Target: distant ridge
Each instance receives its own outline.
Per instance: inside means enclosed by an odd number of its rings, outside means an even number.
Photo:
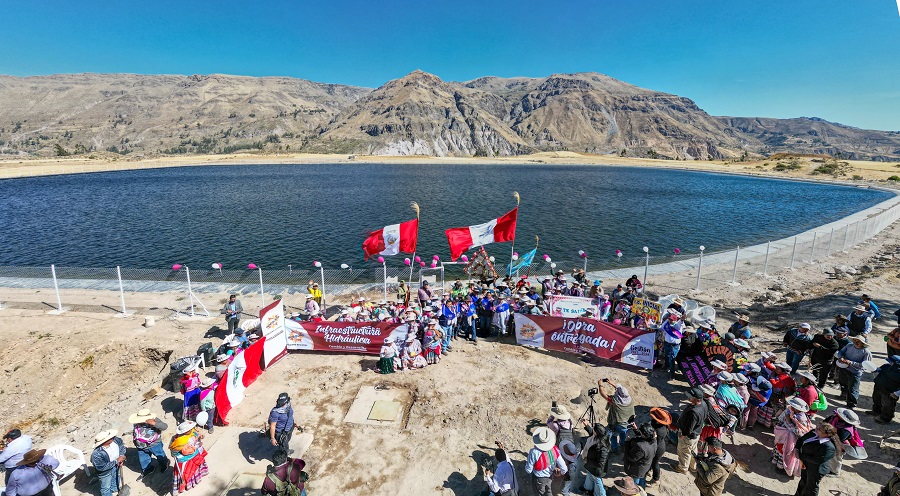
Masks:
[[[284,77],[250,77],[219,75],[178,75],[82,74],[24,77],[0,76],[0,156],[49,156],[71,154],[169,155],[257,150],[386,155],[506,156],[543,151],[567,151],[645,157],[688,159],[724,159],[745,155],[767,155],[780,152],[830,155],[844,158],[892,161],[900,159],[900,132],[865,130],[813,118],[712,117],[687,98],[640,88],[598,73],[555,74],[545,78],[513,78],[483,77],[465,82],[445,82],[436,76],[418,70],[374,90]]]

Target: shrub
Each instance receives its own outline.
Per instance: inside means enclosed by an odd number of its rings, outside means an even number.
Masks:
[[[900,176],[894,175],[892,176],[891,176],[886,180],[891,181],[900,181]]]

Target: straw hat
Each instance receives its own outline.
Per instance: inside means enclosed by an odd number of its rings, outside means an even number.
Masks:
[[[15,465],[20,466],[31,465],[36,463],[40,461],[44,456],[46,452],[46,449],[37,450],[32,449],[25,453],[24,458]]]
[[[837,408],[835,411],[839,418],[845,422],[851,425],[858,426],[860,422],[858,415],[854,411],[844,408]]]
[[[679,298],[675,298],[673,302],[679,305],[683,305],[684,303],[684,302],[682,298],[678,297]]]
[[[571,420],[571,415],[564,406],[558,406],[551,408],[551,415],[553,415],[556,420]]]
[[[738,316],[738,320],[741,321],[745,322],[750,323],[750,319],[749,315],[743,314],[739,314]]]
[[[857,305],[853,307],[854,312],[855,311],[859,311],[863,312],[867,310],[866,309],[863,305]]]
[[[153,419],[157,416],[148,409],[142,409],[135,413],[129,416],[128,422],[132,424],[136,424],[145,422],[146,420]]]
[[[851,336],[850,339],[861,343],[865,346],[863,347],[867,347],[869,346],[865,337],[861,336],[857,335],[859,336]]]
[[[801,412],[808,412],[809,408],[808,404],[802,399],[796,396],[791,398],[787,401],[787,405],[796,411]]]
[[[117,436],[117,431],[113,429],[109,429],[103,431],[96,435],[94,439],[95,447],[103,444],[107,441]]]
[[[657,422],[662,425],[671,425],[671,415],[666,410],[656,407],[650,409],[650,416]]]
[[[541,451],[548,451],[555,445],[556,437],[552,430],[547,427],[542,426],[535,429],[533,436],[533,441],[536,448]]]
[[[196,423],[192,421],[186,421],[179,424],[176,429],[176,434],[184,434],[190,431],[195,427],[196,427]]]

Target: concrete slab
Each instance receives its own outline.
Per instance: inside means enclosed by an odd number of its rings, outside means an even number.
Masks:
[[[210,495],[242,496],[251,493],[258,495],[267,467],[271,464],[270,459],[275,449],[267,437],[261,434],[259,428],[235,426],[215,428],[223,431],[212,444],[208,445],[207,462],[210,468],[210,474],[199,486],[190,492],[198,491],[197,496]],[[313,435],[309,433],[295,433],[289,446],[295,451],[289,456],[300,459],[313,441]]]
[[[361,387],[354,401],[350,407],[344,419],[344,422],[367,425],[390,426],[400,426],[403,419],[403,407],[407,402],[408,394],[405,390],[399,389],[377,389],[371,386]],[[397,414],[390,420],[381,420],[370,418],[373,412],[376,402],[397,403]]]
[[[377,400],[374,404],[368,418],[369,420],[388,421],[396,421],[400,413],[401,404],[399,402],[391,401]]]

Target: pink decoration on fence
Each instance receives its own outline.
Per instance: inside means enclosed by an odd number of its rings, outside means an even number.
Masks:
[[[182,266],[181,264],[173,264],[172,266],[172,270],[175,271],[181,270],[179,269],[183,267]]]
[[[411,260],[409,258],[405,258],[404,260],[404,264],[408,266],[411,265]]]
[[[377,259],[378,262],[380,263],[384,263],[385,261],[384,257],[380,256]]]
[[[250,270],[254,270],[258,268],[258,266],[257,265],[253,263],[249,263],[247,267]]]

